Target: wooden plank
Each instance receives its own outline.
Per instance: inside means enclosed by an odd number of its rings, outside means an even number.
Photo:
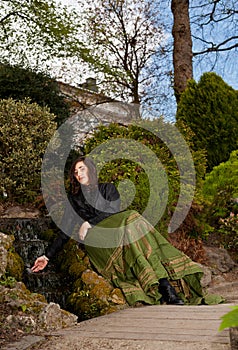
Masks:
[[[182,342],[186,343],[191,342],[195,343],[224,344],[229,344],[229,331],[227,330],[220,332],[218,330],[221,321],[220,317],[230,310],[231,305],[225,304],[221,305],[207,306],[182,306],[166,305],[148,306],[136,308],[131,308],[123,310],[107,315],[81,322],[74,328],[67,329],[60,332],[68,335],[77,331],[78,336],[87,337],[91,339],[95,338],[106,339],[128,340],[147,341]]]
[[[158,333],[160,332],[152,333],[132,332],[124,331],[126,332],[101,331],[82,331],[81,333],[79,329],[75,330],[79,336],[91,338],[117,339],[130,340],[144,340],[169,341],[191,342],[206,343],[212,343],[229,344],[229,336],[228,332],[224,332],[223,335],[219,335],[215,334],[213,335],[181,334],[177,332],[175,333]],[[65,332],[63,333],[69,336],[69,333]]]
[[[131,314],[127,315],[123,314],[119,314],[118,317],[121,319],[128,319],[128,317],[132,320],[142,319],[146,320],[147,319],[153,319],[156,323],[158,320],[165,319],[174,319],[181,320],[179,319],[190,320],[205,320],[203,319],[212,320],[216,320],[220,318],[223,314],[224,313],[216,314],[218,315],[206,314],[198,314],[190,313],[192,314],[187,314],[180,312],[182,313],[172,313],[170,314],[166,313],[162,313],[156,314],[152,316],[149,314],[145,313],[140,315],[138,314]]]
[[[157,315],[161,315],[164,313],[168,314],[168,315],[172,313],[175,315],[187,314],[191,315],[194,314],[199,315],[208,314],[212,315],[221,314],[221,315],[226,312],[231,310],[231,308],[230,307],[234,304],[226,304],[224,305],[220,304],[222,305],[206,306],[171,306],[168,305],[164,306],[148,306],[136,308],[131,308],[119,311],[115,313],[113,313],[107,316],[113,317],[117,317],[118,313],[125,317],[129,315],[140,314],[149,315],[153,315],[153,317]]]
[[[189,328],[189,331],[194,332],[198,332],[203,330],[206,332],[214,331],[218,331],[219,326],[221,321],[214,322],[206,321],[201,322],[200,320],[196,320],[192,322],[186,322],[183,320],[176,322],[175,321],[167,322],[166,320],[162,320],[156,324],[153,320],[148,320],[148,322],[144,322],[144,320],[140,320],[132,323],[131,320],[127,320],[122,323],[121,320],[115,320],[113,323],[106,319],[105,322],[100,322],[100,324],[92,324],[91,327],[93,329],[105,329],[109,327],[112,329],[116,328],[117,329],[141,329],[145,330],[156,329],[158,328],[160,331],[169,327],[170,330],[174,330],[178,328]],[[85,325],[81,325],[80,329],[85,330],[89,327]]]
[[[146,307],[135,309],[130,309],[122,310],[105,316],[109,319],[123,319],[127,319],[136,320],[141,319],[145,320],[148,319],[152,319],[156,322],[158,320],[164,319],[168,319],[198,320],[220,320],[220,317],[224,315],[227,312],[231,310],[229,307],[225,307],[217,308],[211,306],[205,308],[179,307],[157,306],[157,309],[150,307]],[[95,322],[95,319],[84,321],[87,322]]]
[[[123,319],[123,323],[121,319],[116,319],[111,322],[111,320],[106,319],[104,320],[100,320],[99,324],[93,323],[92,322],[91,327],[100,327],[98,328],[105,327],[144,327],[145,329],[153,327],[161,327],[159,328],[167,327],[169,324],[171,329],[175,328],[179,326],[184,328],[188,324],[190,328],[198,330],[203,329],[211,328],[218,331],[221,321],[219,320],[203,320],[203,322],[200,320],[193,320],[193,322],[188,322],[188,320],[181,319],[177,320],[171,320],[168,324],[168,320],[162,319],[157,322],[153,319],[146,319],[148,320],[140,319],[133,319],[133,323],[131,319]],[[87,329],[89,325],[83,324],[79,324],[80,328]]]
[[[179,328],[181,329],[176,328],[158,327],[158,329],[148,329],[146,330],[142,328],[138,328],[134,327],[126,328],[120,327],[122,328],[117,328],[107,329],[106,330],[104,326],[100,327],[93,327],[89,330],[81,328],[80,331],[85,332],[92,333],[96,332],[111,333],[123,334],[125,333],[142,334],[140,333],[147,334],[178,334],[182,336],[185,335],[207,336],[214,336],[214,334],[218,336],[220,336],[216,330],[215,331],[211,329],[204,329],[196,330],[195,328],[191,329],[185,328]]]

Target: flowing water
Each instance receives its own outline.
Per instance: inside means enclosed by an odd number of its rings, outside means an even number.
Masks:
[[[19,219],[0,219],[0,230],[5,233],[14,235],[15,238],[14,245],[16,251],[22,258],[24,262],[24,268],[23,281],[29,290],[35,293],[39,293],[45,296],[47,302],[51,302],[58,303],[62,308],[66,308],[66,299],[70,292],[70,282],[68,278],[57,270],[57,266],[55,266],[53,262],[50,261],[46,268],[43,272],[31,273],[30,267],[32,266],[36,258],[44,254],[45,250],[49,243],[41,238],[41,232],[42,232],[52,227],[52,223],[50,218],[24,219],[17,218]]]

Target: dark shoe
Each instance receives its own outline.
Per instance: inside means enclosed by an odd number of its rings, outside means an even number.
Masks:
[[[168,304],[179,305],[184,305],[184,302],[180,299],[176,293],[175,289],[171,286],[167,279],[163,279],[163,280],[161,283],[159,280],[159,291],[162,296],[164,301]]]

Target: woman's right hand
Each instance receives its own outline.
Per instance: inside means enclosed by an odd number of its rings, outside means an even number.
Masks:
[[[49,259],[45,256],[41,256],[37,258],[32,268],[31,269],[32,272],[37,272],[42,270],[47,266]]]

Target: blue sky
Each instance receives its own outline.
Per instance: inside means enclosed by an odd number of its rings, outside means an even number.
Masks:
[[[193,62],[193,76],[197,82],[203,73],[212,71],[221,76],[225,82],[233,88],[238,90],[238,81],[237,58],[237,52],[233,51],[227,52],[217,54],[215,53],[210,53],[206,56],[202,55],[194,57]],[[172,30],[172,15],[170,7],[171,3],[171,0],[166,0],[162,1],[158,0],[154,0],[156,5],[160,6],[163,17],[163,21],[167,22],[169,36],[171,43],[171,54],[168,63],[165,63],[165,69],[173,69],[172,64],[172,52],[173,40],[171,32]],[[225,39],[227,34],[229,35],[228,30],[220,24],[215,28],[211,34],[207,29],[204,33],[206,41],[214,40],[221,41]],[[176,107],[175,98],[174,98],[172,89],[171,88],[168,106],[164,105],[164,109],[170,111],[165,117],[173,120]],[[77,8],[77,0],[56,0],[62,3]],[[198,40],[193,40],[193,52],[200,51],[202,43]],[[196,9],[190,10],[190,18],[196,15],[196,11],[200,15],[201,11],[199,7]],[[189,3],[195,6],[195,5],[202,2],[207,4],[205,0],[193,0]],[[195,33],[195,27],[192,26],[192,32]],[[227,4],[231,0],[226,0]],[[85,76],[86,79],[89,76]]]

